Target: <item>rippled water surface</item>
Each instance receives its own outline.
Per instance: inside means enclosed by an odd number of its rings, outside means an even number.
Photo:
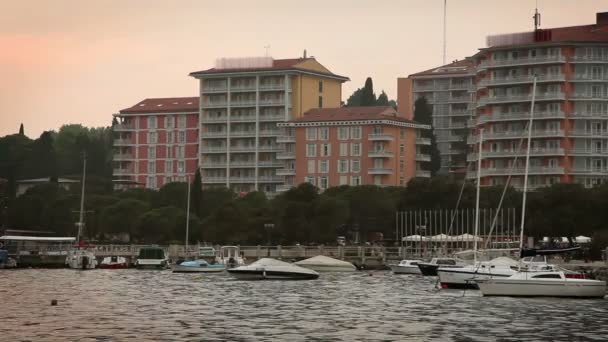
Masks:
[[[66,340],[119,341],[178,340],[211,341],[313,340],[456,341],[483,341],[608,340],[608,300],[485,298],[474,291],[435,290],[435,279],[412,276],[398,276],[386,271],[324,274],[316,281],[233,281],[229,275],[173,274],[169,271],[109,270],[78,271],[60,270],[0,270],[0,341],[62,341]],[[50,306],[52,299],[57,299],[58,306]]]

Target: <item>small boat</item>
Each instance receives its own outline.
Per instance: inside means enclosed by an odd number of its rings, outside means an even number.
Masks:
[[[421,274],[420,268],[418,266],[419,263],[423,261],[419,260],[400,260],[402,261],[398,264],[389,265],[389,266],[394,274]]]
[[[437,271],[441,288],[460,289],[479,289],[475,280],[482,279],[486,279],[496,277],[509,277],[516,271],[511,268],[517,265],[517,261],[507,257],[500,257],[487,261],[478,262],[474,265],[469,265],[459,268],[449,268],[439,267]],[[541,264],[546,265],[544,261]]]
[[[446,268],[462,268],[467,264],[463,261],[458,259],[452,258],[434,258],[429,262],[419,262],[418,265],[420,272],[425,276],[437,276],[437,271],[439,267]]]
[[[316,279],[320,276],[316,271],[285,262],[270,258],[263,258],[249,265],[241,266],[226,270],[234,277],[241,280],[263,280],[267,279],[282,280],[303,280]]]
[[[351,272],[356,271],[356,267],[351,263],[344,261],[325,256],[319,255],[314,257],[313,257],[296,262],[294,264],[299,266],[313,270],[319,272]]]
[[[93,269],[97,268],[97,261],[95,256],[92,252],[85,249],[75,249],[69,251],[66,257],[65,265],[69,268],[74,269],[86,270]]]
[[[603,298],[606,294],[606,282],[592,279],[584,279],[579,276],[569,276],[566,272],[559,270],[549,270],[551,271],[538,272],[519,271],[507,278],[498,278],[480,279],[476,281],[483,296],[504,296],[527,297],[567,297],[590,298]]]
[[[169,267],[169,261],[165,251],[161,248],[157,246],[149,246],[147,247],[142,247],[140,250],[135,264],[136,268],[141,269],[148,268],[165,269]]]
[[[128,268],[128,263],[125,257],[119,256],[111,256],[109,257],[105,257],[101,262],[99,266],[99,268],[104,269],[124,269]]]
[[[216,259],[217,264],[225,264],[227,269],[234,268],[240,266],[245,265],[244,260],[240,253],[240,248],[237,246],[222,246],[220,248],[219,255]]]
[[[200,260],[188,261],[184,261],[178,264],[171,265],[172,272],[177,273],[212,273],[223,272],[225,269],[225,265],[221,264],[209,264],[206,260],[198,259]]]

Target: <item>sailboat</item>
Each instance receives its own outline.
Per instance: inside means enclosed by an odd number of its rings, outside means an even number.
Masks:
[[[547,265],[545,270],[530,270],[520,262],[517,271],[509,277],[499,278],[477,279],[476,282],[483,296],[535,296],[603,298],[606,294],[606,282],[578,277],[569,277],[567,271],[553,265]],[[520,233],[520,253],[524,255],[523,241],[525,224],[525,216],[531,139],[537,76],[533,78],[532,97],[528,130],[527,149],[525,166]]]
[[[85,192],[86,170],[86,154],[84,154],[83,163],[83,172],[80,203],[79,220],[76,224],[78,229],[75,249],[68,251],[66,258],[65,263],[68,268],[86,270],[96,268],[98,263],[95,255],[92,251],[85,249],[81,242],[81,236],[84,225],[84,200]]]
[[[172,272],[177,273],[208,273],[223,272],[225,269],[225,265],[217,263],[218,264],[212,264],[203,259],[198,259],[196,260],[187,260],[171,265]],[[189,242],[189,230],[191,186],[190,181],[188,181],[187,201],[186,222],[186,230],[185,247],[186,259],[188,258]]]

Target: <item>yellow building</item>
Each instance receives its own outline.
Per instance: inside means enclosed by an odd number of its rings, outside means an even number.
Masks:
[[[284,166],[283,160],[295,158],[295,154],[284,151],[280,146],[281,138],[276,124],[297,118],[310,109],[336,107],[341,105],[341,86],[348,78],[333,73],[313,58],[276,59],[269,57],[218,59],[214,68],[190,73],[200,81],[199,137],[201,142],[199,146],[199,166],[202,172],[202,181],[205,186],[224,185],[239,193],[259,190],[272,193],[284,181],[277,171]]]

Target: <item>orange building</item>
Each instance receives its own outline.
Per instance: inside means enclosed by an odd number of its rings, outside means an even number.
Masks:
[[[429,139],[419,138],[420,129],[430,129],[430,126],[416,123],[401,116],[391,107],[343,107],[339,108],[322,108],[309,110],[302,117],[277,125],[284,130],[284,135],[276,140],[284,146],[283,156],[292,155],[293,159],[285,159],[285,167],[276,173],[285,177],[284,185],[277,189],[283,191],[304,182],[310,182],[323,190],[333,186],[348,185],[366,185],[395,186],[404,185],[413,177],[429,177],[428,171],[421,171],[417,164],[430,160],[430,156],[419,153],[418,146],[431,144]]]

